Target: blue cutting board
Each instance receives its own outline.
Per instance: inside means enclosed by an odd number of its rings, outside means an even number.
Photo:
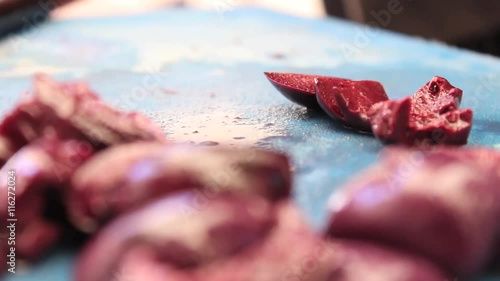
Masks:
[[[209,12],[179,9],[125,17],[54,21],[26,33],[9,37],[0,43],[0,108],[2,112],[13,105],[30,86],[32,73],[39,71],[50,74],[59,79],[85,79],[108,102],[121,108],[140,110],[161,124],[168,136],[179,141],[214,141],[229,145],[255,145],[287,152],[293,159],[295,170],[295,198],[314,226],[321,227],[325,220],[324,208],[328,196],[348,178],[376,160],[382,147],[373,137],[346,130],[322,115],[293,104],[278,94],[263,75],[263,71],[283,71],[319,74],[381,81],[392,99],[409,95],[435,75],[443,76],[464,90],[463,106],[475,109],[474,126],[469,140],[471,146],[500,147],[500,59],[453,48],[438,43],[373,29],[339,20],[308,20],[257,9]],[[70,281],[74,253],[61,249],[23,273],[8,276],[5,280]],[[484,280],[500,280],[493,277]]]

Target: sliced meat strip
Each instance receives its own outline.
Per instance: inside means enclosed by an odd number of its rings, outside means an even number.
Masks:
[[[368,112],[373,105],[388,100],[388,97],[383,87],[379,82],[367,80],[355,81],[346,79],[332,78],[316,78],[316,94],[318,102],[325,112],[333,118],[342,122],[346,126],[361,131],[367,132],[371,131],[371,126],[369,121]]]

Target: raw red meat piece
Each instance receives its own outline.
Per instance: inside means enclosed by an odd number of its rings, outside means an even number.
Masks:
[[[309,108],[319,108],[319,106],[316,97],[315,82],[314,78],[320,78],[326,81],[333,80],[345,80],[341,78],[339,78],[306,74],[283,73],[271,72],[264,72],[266,76],[276,89],[288,99],[296,103]]]
[[[253,149],[235,149],[220,147],[198,147],[182,145],[140,142],[112,147],[96,155],[78,170],[73,179],[73,185],[67,204],[73,223],[83,230],[92,231],[102,222],[129,209],[142,204],[160,195],[181,189],[190,190],[201,200],[208,200],[223,191],[230,191],[242,194],[257,195],[273,200],[289,197],[291,188],[291,176],[288,158],[281,154]]]
[[[418,256],[410,254],[381,245],[377,245],[366,242],[362,242],[354,240],[336,240],[332,243],[333,251],[339,252],[338,260],[342,261],[337,266],[338,270],[330,281],[356,281],[360,280],[369,281],[376,281],[380,280],[389,281],[450,281],[454,280],[451,276],[441,269],[435,264]]]
[[[78,130],[56,116],[52,110],[44,105],[34,98],[29,98],[20,102],[4,119],[0,125],[0,134],[2,137],[4,145],[9,148],[8,150],[11,154],[6,153],[2,160],[6,161],[14,153],[23,146],[43,136],[54,138],[65,139],[72,138],[79,139],[83,139],[83,135]]]
[[[48,248],[54,244],[60,236],[62,230],[56,218],[46,217],[46,210],[50,208],[48,200],[60,193],[60,189],[66,187],[75,169],[81,165],[92,153],[92,148],[85,143],[72,140],[62,142],[52,137],[38,140],[16,152],[0,170],[0,219],[4,221],[10,218],[8,210],[8,202],[15,200],[16,236],[16,258],[35,260]],[[9,229],[3,227],[0,234],[9,235]],[[13,181],[15,177],[15,188],[9,188],[8,182]],[[15,176],[8,175],[9,171],[15,171]],[[10,248],[6,243],[2,243],[2,247]]]
[[[371,107],[378,102],[387,101],[388,97],[383,87],[379,82],[367,80],[357,81],[342,79],[332,79],[316,78],[316,94],[318,102],[325,112],[335,119],[340,119],[344,125],[361,131],[370,132],[371,126],[367,114]]]
[[[412,133],[409,128],[410,121],[411,101],[410,97],[400,100],[393,100],[385,102],[381,102],[373,105],[368,114],[372,127],[372,131],[376,137],[387,143],[398,143],[404,141],[413,143],[414,139]]]
[[[135,251],[136,247],[149,249],[154,251],[154,259],[165,264],[180,267],[190,267],[203,265],[236,253],[264,238],[275,222],[275,218],[271,203],[259,197],[240,197],[229,194],[220,194],[214,198],[203,209],[196,209],[193,205],[198,198],[189,193],[180,193],[173,196],[163,198],[140,209],[123,216],[114,221],[97,235],[84,250],[79,259],[76,270],[76,281],[109,281],[116,271],[122,271],[120,265],[123,258],[129,250]],[[142,276],[140,280],[148,280],[148,276]]]
[[[371,280],[398,281],[440,281],[447,280],[447,276],[434,265],[419,258],[392,250],[364,243],[346,240],[339,240],[325,241],[315,235],[292,203],[283,203],[278,210],[278,226],[260,243],[226,259],[201,267],[193,272],[194,280],[217,281],[273,281],[278,280],[293,281],[297,280],[310,281],[348,281]]]
[[[333,94],[333,85],[336,84],[342,83],[343,80],[338,81],[336,80],[333,81],[325,79],[320,78],[316,78],[315,82],[316,86],[315,87],[316,97],[317,101],[320,106],[331,118],[340,120],[345,124],[344,120],[345,118],[340,107],[337,102],[337,98],[335,94]]]
[[[9,253],[5,251],[3,246],[1,247],[0,248],[0,275],[7,271],[7,269],[11,266],[6,262],[10,262],[9,257],[6,256],[11,253]],[[0,240],[2,244],[7,243],[8,239],[7,241],[8,238],[2,238],[2,240]]]
[[[145,117],[135,112],[129,113],[120,112],[103,103],[85,84],[79,82],[65,83],[57,83],[46,76],[36,75],[34,82],[35,92],[34,96],[20,102],[5,118],[0,125],[1,149],[0,162],[5,162],[12,153],[28,143],[42,136],[56,137],[60,139],[75,139],[89,141],[95,148],[99,148],[114,144],[142,140],[164,141],[164,135],[160,128]]]
[[[13,146],[9,140],[1,135],[0,136],[0,167],[2,167],[5,163],[15,152],[15,150]]]
[[[388,150],[380,163],[358,176],[332,197],[330,206],[331,214],[328,231],[331,236],[353,238],[379,242],[409,250],[422,255],[434,261],[460,276],[468,276],[477,272],[485,266],[499,246],[495,244],[500,234],[500,154],[496,151],[484,149],[460,149],[444,147],[429,151],[420,151],[401,149]]]
[[[69,84],[67,83],[59,84],[45,76],[36,76],[35,81],[35,96],[41,103],[53,109],[57,116],[68,122],[83,133],[92,140],[103,144],[108,145],[139,140],[147,140],[156,141],[164,139],[164,134],[160,128],[146,117],[136,112],[126,113],[115,110],[97,98],[95,94],[91,93],[87,86],[81,83]]]
[[[158,253],[153,249],[139,246],[132,249],[121,259],[112,276],[117,280],[126,281],[163,281],[167,280],[184,281],[273,281],[279,280],[288,281],[357,281],[362,280],[369,281],[373,280],[396,281],[441,281],[453,280],[434,265],[420,258],[391,249],[351,240],[342,240],[326,241],[317,236],[304,221],[296,208],[291,202],[282,202],[277,205],[277,210],[278,225],[257,242],[231,255],[195,267],[183,268],[167,263],[157,258]],[[94,280],[98,281],[103,279],[82,278],[80,274],[76,280],[81,281]],[[94,259],[95,267],[87,265],[87,268],[97,268],[100,262]]]
[[[196,269],[189,273],[194,280],[219,281],[260,281],[289,280],[329,280],[335,271],[335,252],[331,252],[328,243],[314,233],[311,228],[307,225],[299,211],[291,201],[284,201],[276,206],[277,225],[261,242],[232,256]],[[308,267],[312,264],[312,268]]]
[[[193,281],[194,277],[190,275],[188,271],[179,268],[173,265],[164,262],[156,257],[155,250],[150,247],[140,246],[135,246],[127,251],[120,260],[120,264],[117,269],[112,272],[110,280],[115,281]],[[86,280],[84,279],[77,279],[80,277],[77,277],[73,280]]]
[[[458,109],[462,98],[462,91],[449,83],[446,79],[436,76],[429,82],[420,89],[411,97],[400,100],[390,101],[379,103],[373,106],[368,114],[374,134],[385,143],[397,143],[409,145],[444,144],[462,145],[467,143],[467,139],[471,130],[472,118],[472,111],[469,109]]]
[[[64,227],[57,223],[52,221],[39,218],[32,218],[30,223],[24,226],[20,230],[16,236],[16,254],[18,254],[18,258],[25,259],[29,261],[35,261],[43,255],[48,250],[53,246],[63,237]],[[28,203],[24,205],[28,205]]]

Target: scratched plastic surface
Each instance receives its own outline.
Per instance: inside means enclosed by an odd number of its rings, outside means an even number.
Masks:
[[[295,168],[295,198],[314,226],[321,228],[325,218],[324,207],[329,194],[350,176],[376,161],[382,145],[374,138],[348,130],[332,122],[321,113],[309,111],[288,101],[275,90],[263,75],[262,71],[282,71],[320,74],[381,81],[392,99],[411,94],[434,75],[442,75],[464,90],[463,106],[475,109],[474,125],[469,141],[471,146],[500,147],[500,59],[447,47],[440,44],[363,27],[338,20],[307,20],[255,9],[221,12],[207,12],[184,10],[162,11],[140,16],[51,22],[27,33],[10,37],[0,43],[0,108],[2,112],[22,96],[22,92],[30,88],[31,76],[34,70],[51,74],[58,79],[84,79],[111,104],[144,112],[160,123],[169,137],[179,141],[213,141],[229,145],[251,145],[288,152],[293,159]],[[20,280],[57,281],[70,280],[74,252],[60,248],[40,263],[15,275],[8,275],[5,280]],[[369,40],[361,42],[355,38],[364,33]],[[500,276],[481,280],[500,280]]]

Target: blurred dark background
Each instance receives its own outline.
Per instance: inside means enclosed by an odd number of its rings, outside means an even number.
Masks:
[[[224,7],[231,9],[241,6],[260,6],[300,16],[313,17],[319,17],[332,16],[376,26],[395,31],[439,41],[480,52],[500,56],[500,0],[494,0],[386,0],[74,0],[0,0],[0,35],[9,33],[16,29],[28,28],[39,23],[50,14],[56,18],[102,16],[132,13],[175,6],[186,6],[209,9]],[[28,22],[26,18],[34,20]]]
[[[391,30],[446,42],[450,44],[498,56],[500,55],[500,0],[442,0],[436,1],[428,0],[324,0],[327,14],[363,23],[371,23]]]

